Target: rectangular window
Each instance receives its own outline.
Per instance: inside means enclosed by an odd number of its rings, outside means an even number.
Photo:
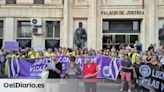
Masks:
[[[114,43],[125,43],[126,41],[126,36],[124,35],[116,35],[115,38],[116,42]]]
[[[60,36],[60,21],[46,21],[46,37],[51,38],[59,38]]]
[[[133,31],[138,31],[139,29],[139,21],[133,21]]]
[[[6,4],[16,4],[16,0],[6,0]]]
[[[54,48],[52,49],[57,48],[60,46],[60,40],[54,39],[46,39],[45,42],[45,47],[46,49],[50,48]]]
[[[103,29],[104,31],[108,31],[109,29],[109,21],[103,21]]]
[[[0,20],[0,38],[4,37],[3,36],[3,21]]]
[[[130,35],[130,43],[133,44],[136,42],[134,41],[138,41],[138,35]]]
[[[103,33],[140,33],[140,20],[110,20],[107,19],[103,20],[102,26],[104,28],[102,29]]]
[[[18,43],[19,41],[19,46],[22,48],[31,47],[31,39],[17,39]]]
[[[17,29],[18,27],[17,36],[19,38],[31,38],[32,34],[31,28],[30,21],[18,21],[18,25]]]
[[[44,4],[44,0],[34,0],[34,4]]]
[[[131,21],[121,20],[111,20],[110,23],[110,31],[108,32],[122,33],[128,33],[129,31],[129,34],[131,30],[132,32],[132,22]]]
[[[102,40],[103,44],[103,48],[108,48],[108,49],[112,47],[112,42],[113,40],[112,35],[103,35],[103,42]]]

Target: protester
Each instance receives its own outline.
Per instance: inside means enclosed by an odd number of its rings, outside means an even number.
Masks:
[[[80,56],[80,51],[78,50],[76,50],[75,53],[76,56]]]
[[[12,49],[9,53],[9,54],[6,55],[5,70],[5,74],[8,75],[8,58],[14,58],[15,57],[16,59],[16,55]]]
[[[44,58],[45,57],[43,51],[40,51],[39,54],[38,58]]]
[[[51,51],[54,51],[50,48],[49,47],[45,53],[46,58],[47,57],[54,56],[55,54]]]
[[[63,56],[63,51],[64,51],[60,46],[57,53],[57,56]]]
[[[98,50],[97,52],[97,56],[101,56],[102,54],[102,50]]]
[[[131,46],[129,44],[126,46],[126,50],[131,50]]]
[[[60,74],[62,71],[62,64],[56,60],[56,57],[53,57],[52,61],[48,62],[51,63],[47,65],[47,70],[49,70],[49,73],[48,78],[51,78],[49,79],[54,78],[61,78]]]
[[[96,92],[97,84],[96,83],[97,77],[96,77],[98,73],[98,69],[97,65],[93,62],[92,63],[90,57],[87,57],[86,60],[86,62],[83,66],[83,73],[84,81],[86,92]]]
[[[6,58],[9,58],[16,57],[16,55],[12,49],[9,53],[9,54],[6,55]]]
[[[88,50],[86,47],[84,50],[84,56],[85,56],[89,55]]]
[[[0,75],[3,75],[4,74],[5,66],[5,60],[6,60],[5,56],[6,54],[3,48],[0,50]]]
[[[67,51],[69,50],[65,48],[63,51],[63,56],[69,56],[71,54],[69,53],[73,51]]]
[[[125,53],[124,58],[124,59],[121,63],[121,73],[122,85],[122,89],[121,87],[120,91],[123,91],[126,80],[128,83],[129,89],[128,87],[128,92],[131,92],[131,74],[132,70],[133,66],[132,68],[132,63],[127,53],[126,55]]]
[[[117,58],[118,56],[116,51],[112,51],[110,56],[114,57],[112,58]],[[108,56],[108,55],[107,54],[107,56]]]
[[[137,54],[135,49],[133,47],[130,52],[129,51],[128,55],[131,59],[132,64],[136,63],[135,62],[136,56]]]
[[[154,49],[154,53],[157,53],[159,48],[156,44],[153,44]]]
[[[162,55],[160,57],[160,62],[162,66],[162,70],[164,71],[164,52],[162,52]]]
[[[84,54],[83,50],[80,49],[80,55],[83,56]]]
[[[152,56],[152,58],[150,62],[152,68],[154,68],[154,65],[156,69],[157,68],[157,70],[160,70],[160,67],[161,65],[159,61],[158,56]],[[158,66],[159,67],[157,67],[157,66]]]
[[[27,47],[23,50],[25,57],[25,58],[29,58],[29,53],[30,49]]]
[[[153,51],[154,53],[154,48],[153,44],[150,44],[149,48],[148,46],[148,51]]]
[[[92,53],[91,51],[92,55],[92,56],[96,56],[97,55],[96,50],[92,49]]]
[[[67,65],[66,71],[66,75],[67,75],[69,79],[78,79],[80,72],[79,66],[75,63],[76,57],[72,57],[74,56],[70,57],[70,62],[71,60],[70,64]]]
[[[136,41],[135,42],[134,47],[137,51],[138,53],[142,51],[142,44],[140,42]]]
[[[124,53],[125,52],[124,49],[120,49],[118,57],[122,59],[123,59]]]
[[[159,61],[158,56],[153,56],[150,62],[150,66],[152,69],[159,70],[161,69],[161,65]],[[153,88],[148,89],[151,90],[148,92],[158,92],[158,90]],[[154,77],[150,79],[156,79]]]
[[[146,63],[150,63],[151,60],[153,56],[152,57],[152,52],[150,51],[147,52]]]
[[[76,54],[77,49],[75,48],[73,49],[69,48],[67,52],[67,56],[75,56]]]
[[[106,56],[106,51],[104,50],[102,54],[104,56]]]
[[[146,62],[147,55],[147,51],[142,51],[141,56],[143,61]]]
[[[29,53],[29,57],[32,59],[37,58],[39,57],[39,53],[33,50],[33,52],[32,50],[30,55]]]
[[[142,91],[141,90],[140,84],[139,84],[141,80],[139,77],[141,76],[139,72],[139,70],[140,66],[144,64],[143,60],[142,62],[142,57],[139,55],[137,55],[136,60],[133,66],[133,74],[135,75],[133,75],[135,79],[135,87],[134,87],[136,90],[136,92],[140,91],[138,92]]]
[[[25,58],[24,52],[22,51],[18,51],[17,59],[18,58]]]

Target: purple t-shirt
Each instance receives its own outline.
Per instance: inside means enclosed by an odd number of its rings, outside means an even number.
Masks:
[[[127,69],[130,68],[132,65],[132,61],[131,63],[130,57],[128,60],[124,60],[121,62],[122,70],[122,71],[127,72],[131,72],[133,70],[131,69]]]

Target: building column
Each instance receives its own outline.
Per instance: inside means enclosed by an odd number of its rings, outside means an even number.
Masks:
[[[97,19],[96,17],[97,21],[96,27],[98,28],[96,28],[97,34],[97,38],[96,36],[97,42],[96,40],[97,44],[96,50],[97,48],[97,50],[102,49],[102,24],[101,11],[101,3],[102,5],[101,1],[103,0],[97,0]]]
[[[14,18],[5,18],[4,21],[4,33],[2,34],[4,34],[3,38],[4,36],[3,42],[8,41],[15,41],[14,36],[14,32],[15,34],[14,30],[15,29],[14,26],[15,21],[14,23]]]
[[[4,5],[6,2],[6,0],[0,0],[0,5]]]
[[[71,48],[75,47],[74,46],[73,42],[74,44],[73,40],[74,42],[73,36],[74,38],[74,19],[72,14],[73,12],[72,6],[70,6],[74,4],[74,0],[69,0],[68,4],[69,2],[69,18],[68,25],[69,23],[68,35],[67,33],[68,37],[68,40],[67,38],[68,43],[68,47]]]
[[[35,51],[44,50],[45,46],[44,41],[45,41],[43,35],[33,35],[32,33],[32,38],[31,43],[32,41],[32,47],[33,47]]]
[[[61,37],[60,42],[60,46],[63,47],[68,47],[68,38],[69,24],[69,0],[64,0],[64,4],[63,15],[64,15],[63,22],[63,24],[64,22],[63,27],[60,34],[60,39]]]
[[[154,7],[155,5],[155,27],[154,31],[155,37],[155,42],[158,47],[160,45],[159,36],[159,27],[158,29],[159,24],[158,11],[158,0],[154,0],[155,4]]]
[[[149,0],[149,21],[150,25],[149,23],[150,31],[150,37],[149,35],[150,39],[150,43],[148,44],[153,43],[159,43],[158,40],[159,42],[158,37],[158,23],[157,10],[157,0]]]
[[[147,18],[144,17],[141,23],[141,32],[140,39],[139,39],[142,44],[142,50],[145,51],[146,49],[146,23],[145,19]]]
[[[89,15],[88,20],[88,35],[87,33],[88,37],[88,40],[87,38],[88,42],[88,48],[91,48],[96,49],[96,44],[97,36],[96,25],[97,21],[96,17],[97,13],[96,15],[97,8],[96,10],[97,5],[96,7],[97,4],[96,3],[97,0],[88,0],[89,4],[89,12],[88,17]]]

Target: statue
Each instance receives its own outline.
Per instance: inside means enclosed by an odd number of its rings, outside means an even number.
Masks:
[[[163,28],[159,29],[159,38],[160,40],[164,40],[164,26],[163,24]]]
[[[85,47],[85,44],[87,40],[87,35],[86,31],[83,27],[83,26],[82,22],[79,22],[79,29],[78,27],[75,31],[74,38],[74,45],[75,43],[76,47],[81,48]]]
[[[161,44],[164,44],[164,26],[163,24],[163,28],[159,29],[159,39]]]

